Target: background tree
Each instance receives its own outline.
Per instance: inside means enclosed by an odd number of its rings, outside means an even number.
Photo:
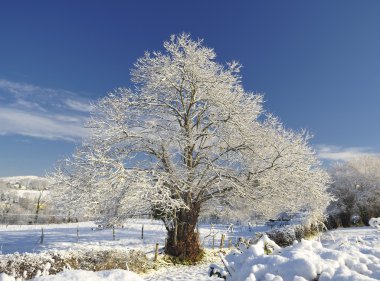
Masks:
[[[134,89],[117,89],[95,104],[89,126],[92,130],[91,135],[71,158],[63,162],[52,176],[55,183],[63,186],[61,200],[73,206],[80,204],[81,208],[112,222],[141,213],[152,212],[163,221],[168,232],[166,253],[185,259],[196,260],[201,251],[196,225],[203,205],[211,200],[222,202],[247,202],[254,209],[268,215],[273,215],[285,209],[291,211],[307,208],[313,214],[321,215],[329,199],[325,191],[328,175],[320,168],[313,151],[308,145],[308,135],[303,132],[298,133],[284,128],[277,118],[263,112],[262,96],[244,91],[239,74],[240,65],[234,61],[223,66],[215,61],[215,52],[203,45],[201,40],[194,41],[186,34],[181,34],[164,43],[164,50],[146,54],[136,62],[131,72]]]
[[[360,215],[363,223],[367,225],[370,218],[380,216],[380,156],[363,156],[348,161],[344,163],[338,163],[333,166],[330,171],[332,179],[332,184],[329,191],[336,197],[336,201],[333,201],[329,207],[329,211],[333,216],[334,218],[340,220],[336,223],[345,226],[350,226],[352,222],[350,218],[354,215]]]

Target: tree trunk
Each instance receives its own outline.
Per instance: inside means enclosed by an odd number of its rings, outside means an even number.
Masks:
[[[34,223],[37,224],[40,210],[41,208],[41,202],[43,191],[40,191],[39,198],[38,196],[37,202],[35,216]]]
[[[350,227],[351,225],[351,213],[349,212],[341,212],[340,215],[340,217],[342,224],[343,227]]]
[[[199,260],[202,252],[202,250],[200,246],[199,235],[196,229],[196,225],[198,220],[199,212],[199,208],[195,208],[190,210],[181,210],[176,213],[176,218],[174,221],[174,227],[168,231],[168,235],[167,240],[165,247],[165,252],[170,255],[178,258],[182,261],[188,261],[195,262]]]

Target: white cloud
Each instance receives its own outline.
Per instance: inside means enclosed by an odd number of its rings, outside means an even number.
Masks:
[[[85,121],[91,108],[90,101],[72,92],[60,89],[43,88],[35,85],[26,84],[0,79],[0,95],[1,99],[0,112],[0,135],[24,135],[47,139],[62,139],[71,141],[75,141],[87,135],[88,129],[84,128]]]
[[[325,145],[317,145],[316,148],[317,155],[320,159],[338,161],[346,161],[362,156],[371,155],[375,155],[378,153],[373,152],[370,148],[366,147],[347,147],[345,148],[337,146]]]
[[[83,102],[77,100],[67,99],[66,101],[66,105],[70,108],[77,111],[90,112],[92,107],[91,104]]]
[[[41,107],[38,103],[25,100],[21,99],[17,99],[15,103],[13,104],[16,105],[18,107],[22,107],[34,110],[36,110],[36,109],[40,111],[46,111],[45,109]]]
[[[42,89],[38,87],[33,85],[21,83],[14,82],[3,79],[0,79],[0,89],[5,90],[11,93],[19,95],[23,95],[34,92],[37,92],[41,90]]]
[[[14,109],[2,108],[0,106],[0,135],[9,135],[16,134],[48,139],[62,139],[72,141],[79,139],[86,136],[88,129],[84,128],[83,123],[85,122],[85,118],[79,117],[66,120],[62,120],[62,116],[49,115],[45,116],[38,113],[27,112]]]
[[[89,112],[91,108],[90,100],[87,99],[78,95],[73,92],[61,89],[44,88],[34,85],[16,82],[0,79],[0,93],[4,93],[8,96],[9,100],[13,102],[13,105],[25,106],[30,108],[31,106],[45,108],[65,109],[83,112]]]

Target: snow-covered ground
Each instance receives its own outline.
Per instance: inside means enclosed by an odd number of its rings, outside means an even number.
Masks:
[[[44,225],[24,225],[20,226],[14,225],[0,225],[0,249],[3,254],[18,252],[20,253],[27,252],[39,252],[47,250],[60,250],[92,248],[119,247],[126,247],[130,249],[152,249],[156,243],[163,245],[165,234],[165,230],[163,226],[160,222],[148,220],[137,220],[127,224],[122,228],[115,228],[115,239],[114,241],[113,229],[109,228],[103,229],[99,229],[95,223],[90,222]],[[144,238],[141,240],[141,233],[144,224]],[[41,242],[42,228],[44,235],[42,244]]]
[[[133,249],[141,249],[147,253],[152,252],[156,243],[163,246],[165,238],[165,228],[160,222],[140,219],[131,221],[122,228],[116,228],[114,241],[112,229],[97,230],[97,225],[90,222],[75,224],[67,224],[36,226],[8,226],[0,225],[0,248],[3,254],[18,252],[38,252],[55,249],[62,250],[114,248]],[[323,280],[380,280],[380,232],[377,228],[361,227],[334,230],[323,234],[320,238],[321,246],[326,250],[322,250],[318,244],[304,244],[305,248],[296,246],[302,250],[296,255],[304,255],[312,265],[313,261],[311,256],[318,252],[318,256],[323,256],[322,252],[333,252],[324,264],[325,268],[331,264],[331,268],[337,268],[337,265],[345,266],[346,271],[339,275],[341,279],[328,279],[326,273]],[[207,273],[211,261],[195,266],[173,266],[161,267],[157,270],[141,275],[144,280],[197,280],[201,281],[208,280],[217,280],[216,277],[209,277]],[[234,232],[227,232],[228,226],[219,226],[201,225],[199,229],[203,245],[211,251],[212,245],[212,238],[215,234],[215,250],[219,248],[221,233],[227,234],[227,238],[224,246],[226,249],[230,239],[234,244],[238,237],[252,237],[256,231],[262,232],[268,229],[264,226],[257,226],[253,232],[249,232],[247,227],[235,227]],[[125,274],[120,272],[115,274],[99,273],[98,280],[114,280],[109,275]],[[64,280],[86,280],[80,277],[67,277],[71,274],[85,276],[85,273],[66,273]],[[44,227],[44,239],[41,245],[41,227]],[[144,239],[141,239],[141,229],[144,224]],[[266,276],[271,280],[282,280],[280,279],[273,279],[276,274]],[[0,280],[7,280],[4,275],[1,275]],[[293,280],[285,276],[283,280]],[[79,240],[77,236],[77,230],[79,230]],[[219,260],[214,257],[215,261]]]
[[[98,229],[98,225],[92,222],[71,223],[65,224],[37,225],[0,225],[0,250],[2,254],[31,252],[39,252],[49,250],[69,250],[93,248],[121,247],[131,249],[142,249],[146,251],[152,251],[158,242],[160,247],[164,246],[166,231],[164,226],[160,221],[145,219],[137,219],[129,221],[122,227],[115,228],[115,240],[113,237],[113,229],[109,228],[103,229]],[[242,226],[235,226],[233,232],[228,231],[228,225],[218,225],[213,227],[208,224],[203,224],[199,228],[202,243],[205,248],[212,248],[213,236],[214,238],[214,247],[219,248],[222,233],[226,235],[225,243],[224,247],[228,247],[228,243],[235,243],[239,237],[246,237],[254,234],[248,231],[248,227]],[[265,231],[269,228],[265,226],[258,226],[253,230],[258,231]],[[44,235],[42,244],[41,242],[42,228]],[[142,240],[142,227],[144,227],[144,234]]]
[[[84,280],[93,281],[145,281],[141,277],[134,273],[129,271],[115,269],[117,270],[110,270],[106,271],[96,272],[81,270],[70,270],[61,272],[55,275],[49,276],[43,276],[32,279],[34,281],[69,281],[67,280],[76,281],[86,281]],[[16,281],[13,277],[0,273],[0,281]]]
[[[367,227],[357,228],[340,229],[325,233],[319,240],[303,240],[300,242],[295,241],[293,245],[283,248],[277,245],[265,235],[255,244],[247,248],[240,249],[243,251],[235,250],[223,258],[225,267],[214,266],[214,272],[226,277],[228,281],[316,281],[369,281],[380,280],[380,233],[377,229]]]
[[[208,281],[212,280],[216,281],[217,280],[222,281],[224,280],[214,277],[208,277],[208,271],[210,263],[205,263],[200,265],[190,266],[185,266],[165,267],[161,268],[154,272],[149,273],[142,276],[145,281],[193,281],[191,280],[198,281]]]

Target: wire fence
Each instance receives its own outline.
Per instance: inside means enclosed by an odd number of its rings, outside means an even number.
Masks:
[[[75,222],[79,221],[79,219],[74,217],[67,217],[67,215],[62,215],[56,214],[52,215],[48,214],[24,213],[2,213],[4,214],[0,214],[0,223],[3,224],[9,225],[28,224],[47,224],[56,223],[71,222]]]
[[[109,247],[119,246],[126,247],[123,249],[137,249],[141,250],[148,255],[154,255],[154,259],[157,260],[157,256],[165,251],[166,245],[166,230],[162,222],[151,220],[137,220],[132,223],[123,225],[109,227],[89,221],[77,222],[61,228],[60,224],[52,225],[45,225],[30,223],[26,228],[21,224],[18,225],[24,233],[17,233],[17,224],[11,227],[7,224],[0,225],[4,228],[0,230],[0,254],[12,253],[19,250],[14,245],[20,242],[20,248],[29,243],[28,248],[30,252],[38,252],[55,247],[56,243],[60,243],[66,245],[63,250],[71,249],[72,243],[78,243],[79,247],[90,245],[94,245],[94,242],[105,245]],[[225,252],[231,249],[236,248],[241,249],[241,243],[245,244],[256,240],[250,240],[251,238],[257,239],[256,234],[271,229],[270,225],[258,224],[221,224],[203,223],[198,225],[197,229],[200,239],[201,247],[217,251]],[[67,214],[44,214],[22,213],[8,213],[4,214],[0,214],[0,219],[4,219],[8,220],[12,217],[35,219],[37,214],[39,219],[53,219],[55,224],[58,219],[67,220]],[[9,236],[6,235],[9,229]]]
[[[86,241],[93,240],[93,243],[97,239],[111,241],[109,240],[119,241],[125,239],[138,239],[142,241],[142,244],[154,244],[159,243],[159,253],[165,246],[166,229],[161,222],[156,222],[157,225],[161,225],[161,228],[153,227],[149,227],[148,224],[152,224],[153,220],[144,226],[144,222],[134,222],[130,226],[129,224],[108,227],[101,224],[80,224],[92,219],[89,217],[75,220],[72,216],[69,220],[68,215],[52,214],[38,214],[38,218],[36,221],[36,214],[28,213],[7,213],[5,214],[0,214],[0,222],[3,222],[2,227],[10,229],[21,228],[25,225],[29,225],[27,229],[33,231],[33,244],[36,246],[56,240],[60,240],[61,242],[80,243]],[[198,230],[201,246],[207,248],[217,250],[231,248],[237,246],[243,237],[249,235],[254,236],[254,229],[251,225],[217,224],[209,224],[203,223],[198,226]],[[60,227],[60,223],[72,223],[76,223],[62,232],[54,230]],[[15,222],[18,217],[18,223],[8,223],[13,220]],[[102,231],[101,235],[96,234],[97,231]],[[15,227],[9,228],[12,224]],[[54,223],[54,227],[49,225]]]

